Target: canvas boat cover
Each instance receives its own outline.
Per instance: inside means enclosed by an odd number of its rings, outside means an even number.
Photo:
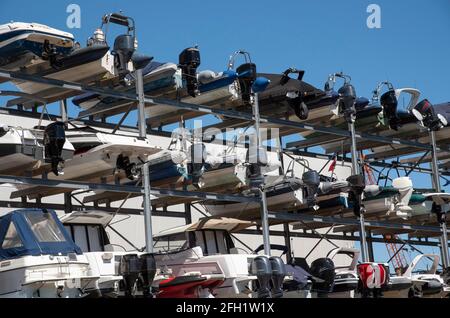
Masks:
[[[69,253],[83,254],[81,250],[73,241],[54,211],[42,209],[27,209],[23,210],[17,210],[0,217],[0,260],[11,259],[31,255],[35,256],[44,255],[66,255]]]

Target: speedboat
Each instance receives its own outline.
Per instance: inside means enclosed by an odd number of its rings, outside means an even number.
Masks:
[[[360,251],[354,248],[340,247],[331,250],[326,257],[332,260],[335,264],[335,273],[336,273],[333,286],[330,293],[328,293],[328,298],[354,298],[357,291],[359,282],[359,278],[357,270],[357,266],[359,258]],[[336,256],[346,256],[350,258],[350,263],[343,265],[336,265]]]
[[[63,174],[64,161],[73,158],[74,149],[72,145],[65,137],[63,123],[55,122],[42,129],[28,129],[4,125],[0,127],[0,147],[1,151],[0,162],[0,173],[10,175],[23,175],[41,169],[53,171],[55,175]]]
[[[26,66],[43,62],[54,56],[65,56],[70,52],[74,44],[74,39],[72,34],[55,29],[48,26],[36,23],[12,22],[6,24],[0,25],[0,34],[1,38],[0,45],[0,68],[11,70],[17,70]]]
[[[441,298],[445,297],[450,293],[450,289],[448,285],[446,285],[442,277],[436,272],[439,265],[439,256],[434,254],[420,254],[415,257],[406,270],[403,276],[410,278],[413,284],[412,288],[410,291],[409,297],[429,298]],[[420,269],[420,266],[431,261],[431,265],[425,269]]]
[[[0,218],[2,237],[0,252],[0,297],[11,298],[73,298],[87,296],[88,292],[85,287],[94,283],[99,277],[92,275],[89,261],[77,245],[73,241],[53,210],[28,209],[10,212]]]
[[[140,54],[136,52],[137,47],[134,20],[121,14],[112,13],[114,14],[105,15],[102,19],[102,26],[94,32],[93,36],[88,39],[86,47],[80,47],[78,42],[71,50],[64,55],[50,56],[46,62],[38,65],[32,65],[22,68],[21,72],[32,75],[44,76],[49,78],[79,83],[87,85],[94,83],[98,85],[102,83],[118,82],[122,85],[126,84],[125,76],[136,69],[144,67],[149,63],[152,58]],[[75,94],[45,84],[14,80],[13,83],[21,90],[26,93],[41,97],[51,101],[56,100],[61,96],[70,97]],[[113,23],[126,27],[128,33],[117,36],[114,42],[113,50],[111,52],[107,40],[109,25]],[[29,102],[21,103],[25,107],[30,107],[36,104]],[[18,101],[13,101],[10,106]]]
[[[64,226],[75,242],[79,246],[89,263],[92,274],[98,276],[98,280],[94,281],[86,286],[86,291],[92,294],[97,294],[102,297],[114,298],[126,296],[129,297],[140,296],[151,297],[153,292],[151,288],[156,271],[155,263],[153,255],[140,252],[134,252],[118,251],[113,248],[117,245],[111,245],[105,229],[111,221],[114,215],[103,211],[94,211],[80,212],[78,211],[63,215],[60,219]]]
[[[211,293],[216,297],[224,298],[247,297],[279,297],[283,294],[281,287],[285,275],[284,265],[279,257],[268,257],[263,255],[249,254],[238,254],[231,237],[230,233],[254,225],[252,222],[226,218],[202,219],[195,223],[163,231],[154,236],[154,249],[161,252],[155,255],[157,267],[163,272],[170,270],[173,276],[183,276],[187,273],[199,272],[203,275],[224,275],[224,282]]]
[[[65,161],[64,174],[59,176],[53,175],[48,175],[48,179],[59,180],[77,180],[81,181],[104,177],[111,179],[117,178],[119,180],[123,179],[134,180],[138,177],[140,171],[139,166],[151,154],[160,151],[159,148],[151,146],[148,140],[142,140],[137,137],[97,132],[67,131],[66,137],[71,143],[75,149],[73,159]],[[27,186],[18,186],[18,191],[12,193],[11,197],[28,195],[30,197],[56,194],[62,189],[44,189],[38,186]]]
[[[234,100],[238,97],[233,84],[238,76],[232,71],[226,71],[218,73],[208,70],[197,73],[197,68],[200,64],[200,56],[197,48],[187,48],[180,55],[179,65],[172,63],[150,62],[143,70],[144,94],[154,97],[165,97],[189,103],[207,105],[215,107],[222,101],[227,99]],[[107,111],[111,115],[118,113],[131,106],[132,102],[121,99],[108,97],[97,94],[83,94],[73,99],[74,104],[86,110],[81,112],[80,115],[97,110]],[[174,115],[177,119],[183,114],[186,118],[186,111],[180,111],[176,108],[165,105],[154,104],[146,106],[145,110],[148,117],[148,124],[154,127],[173,122]],[[125,78],[130,84],[126,87],[116,87],[121,91],[131,92],[136,91],[134,74],[130,74]]]

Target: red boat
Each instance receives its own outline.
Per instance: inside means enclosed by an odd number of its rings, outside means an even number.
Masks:
[[[156,298],[213,298],[213,290],[220,286],[224,281],[223,275],[187,275],[185,276],[177,276],[162,280],[159,283],[159,291],[156,295]]]

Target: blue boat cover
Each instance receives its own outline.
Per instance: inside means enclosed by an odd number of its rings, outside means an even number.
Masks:
[[[35,256],[44,255],[66,255],[69,253],[83,254],[81,250],[73,241],[54,211],[42,209],[27,209],[23,210],[18,210],[11,212],[0,218],[0,260],[11,259],[31,255]]]

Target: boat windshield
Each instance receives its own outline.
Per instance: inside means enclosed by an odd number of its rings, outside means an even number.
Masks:
[[[154,248],[155,252],[173,252],[182,250],[188,248],[188,245],[185,233],[184,232],[171,235],[159,237],[155,239],[154,244]]]
[[[33,232],[36,238],[40,242],[62,242],[66,241],[66,240],[63,234],[50,213],[30,213],[28,214],[24,214],[25,219]]]

